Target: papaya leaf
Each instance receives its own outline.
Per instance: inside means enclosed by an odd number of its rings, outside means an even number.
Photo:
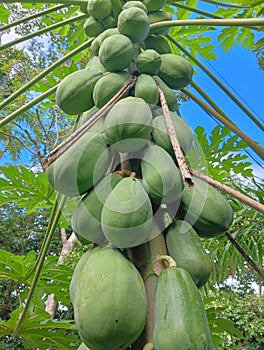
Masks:
[[[10,12],[9,11],[4,5],[0,4],[0,22],[7,23],[8,23],[9,16]]]
[[[36,255],[35,251],[31,251],[25,256],[17,256],[7,251],[0,249],[0,280],[9,279],[9,278],[19,283],[25,283],[25,277],[34,265],[36,259]]]
[[[239,29],[240,28],[233,27],[229,27],[221,30],[221,34],[218,35],[218,41],[220,42],[220,46],[222,47],[224,52],[228,52],[231,48],[232,49],[235,43]]]
[[[39,294],[46,295],[53,293],[55,296],[56,301],[60,301],[65,305],[69,305],[70,301],[69,296],[69,286],[73,270],[68,265],[58,265],[58,256],[48,256],[45,261],[42,269],[37,288]],[[0,250],[0,280],[11,279],[21,284],[25,285],[25,298],[27,291],[26,285],[30,285],[32,281],[32,276],[28,274],[34,267],[36,260],[36,255],[35,251],[30,251],[26,256],[20,255],[16,255],[4,250]],[[22,293],[19,297],[23,300]]]
[[[54,195],[51,196],[52,190],[48,181],[46,177],[45,173],[41,173],[37,174],[34,171],[22,166],[13,166],[5,167],[1,166],[0,170],[2,173],[0,199],[0,205],[7,203],[14,202],[20,207],[26,210],[27,213],[33,212],[39,208],[50,208]]]
[[[36,307],[32,307],[27,314],[17,336],[25,338],[25,349],[30,349],[37,346],[38,349],[43,350],[50,348],[61,350],[76,349],[79,345],[80,340],[78,338],[75,325],[72,320],[52,320],[47,312],[40,308]],[[20,314],[23,308],[21,305],[20,307],[12,312],[9,321],[0,322],[0,336],[11,335],[17,323]]]
[[[220,318],[215,319],[214,324],[218,327],[218,331],[221,332],[225,332],[229,334],[238,338],[243,338],[243,334],[236,328],[234,323],[233,321],[222,318],[218,317]]]

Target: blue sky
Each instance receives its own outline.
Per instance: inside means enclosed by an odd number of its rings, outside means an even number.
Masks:
[[[264,71],[260,71],[257,64],[256,56],[252,52],[237,45],[226,53],[218,46],[216,50],[218,56],[216,60],[212,60],[208,61],[199,57],[199,60],[217,76],[217,78],[224,82],[223,77],[231,86],[225,84],[232,92],[235,96],[241,100],[246,106],[258,119],[264,123]],[[217,103],[239,128],[264,147],[264,136],[263,132],[222,90],[199,68],[195,67],[197,73],[192,79]],[[182,116],[194,131],[197,125],[202,125],[208,133],[218,124],[211,118],[194,102],[191,101],[182,105],[181,112]],[[258,176],[264,177],[264,170],[256,166]],[[264,161],[252,151],[251,152],[262,165]],[[190,90],[199,97],[201,96],[193,89]]]
[[[252,113],[260,117],[264,120],[264,109],[263,105],[264,93],[264,71],[260,71],[258,67],[255,55],[250,51],[243,49],[239,46],[236,46],[227,53],[223,53],[221,49],[217,49],[218,60],[207,61],[204,59],[200,59],[207,68],[212,69],[213,73],[224,83],[222,76],[231,86],[226,85],[234,94],[238,98],[242,97],[246,102],[242,101]],[[210,96],[243,131],[247,133],[255,140],[264,145],[264,141],[263,132],[250,119],[216,84],[201,70],[196,66],[197,73],[192,79],[205,90]],[[209,129],[213,128],[217,124],[211,119],[194,102],[190,102],[183,105],[182,110],[182,116],[193,126],[202,124]],[[191,90],[197,95],[197,92],[192,89]]]

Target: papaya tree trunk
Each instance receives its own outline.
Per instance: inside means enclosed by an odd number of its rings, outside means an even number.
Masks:
[[[163,221],[161,217],[159,221],[160,222],[156,222],[152,232],[154,237],[152,240],[134,248],[128,249],[128,255],[140,272],[143,277],[147,295],[147,320],[146,325],[141,335],[133,345],[131,349],[134,350],[143,349],[147,343],[152,343],[153,330],[154,324],[154,301],[155,293],[157,282],[157,276],[153,269],[153,264],[156,260],[158,255],[167,254],[167,250],[165,242],[164,235],[160,232],[163,228]]]

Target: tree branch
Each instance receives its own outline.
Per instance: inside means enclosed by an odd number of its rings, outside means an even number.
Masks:
[[[191,174],[196,177],[207,183],[220,190],[228,194],[237,199],[243,203],[249,206],[263,214],[264,214],[264,205],[249,197],[237,191],[226,185],[219,182],[208,176],[201,173],[194,169],[190,168],[189,169]]]

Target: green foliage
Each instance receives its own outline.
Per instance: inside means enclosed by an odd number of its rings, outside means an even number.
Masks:
[[[8,9],[2,4],[0,6],[0,22],[7,23],[8,23],[9,14],[10,14]]]
[[[234,174],[236,177],[243,174],[243,177],[252,177],[253,175],[251,165],[248,155],[242,151],[247,147],[247,144],[236,135],[231,132],[228,128],[217,125],[212,131],[210,137],[206,134],[205,130],[202,126],[198,126],[195,130],[196,142],[192,153],[188,157],[192,167],[202,169],[214,178],[221,182],[225,181],[227,178],[230,179],[230,174]]]
[[[216,346],[218,350],[231,349],[245,349],[249,350],[258,349],[262,349],[264,344],[263,337],[263,317],[264,313],[263,302],[263,295],[258,295],[246,288],[246,293],[239,289],[236,292],[233,286],[229,284],[215,291],[213,295],[206,299],[208,304],[207,313],[213,334],[215,346]],[[223,321],[222,317],[226,318]]]
[[[39,350],[46,350],[49,346],[62,350],[67,350],[71,348],[76,349],[78,346],[78,338],[75,332],[76,328],[72,321],[64,320],[65,321],[51,320],[50,315],[42,309],[34,306],[28,313],[19,332],[18,336],[23,338],[25,349],[32,349],[37,343]],[[17,323],[18,319],[23,307],[22,306],[12,312],[10,319],[6,322],[0,322],[0,337],[12,334],[13,331]]]
[[[4,176],[0,178],[1,193],[0,194],[0,205],[7,204],[5,203],[15,202],[18,207],[22,208],[28,212],[28,213],[33,212],[39,209],[50,208],[55,198],[54,192],[51,188],[47,179],[45,173],[42,172],[37,174],[23,166],[18,167],[14,166],[5,167],[1,166],[0,170]]]

